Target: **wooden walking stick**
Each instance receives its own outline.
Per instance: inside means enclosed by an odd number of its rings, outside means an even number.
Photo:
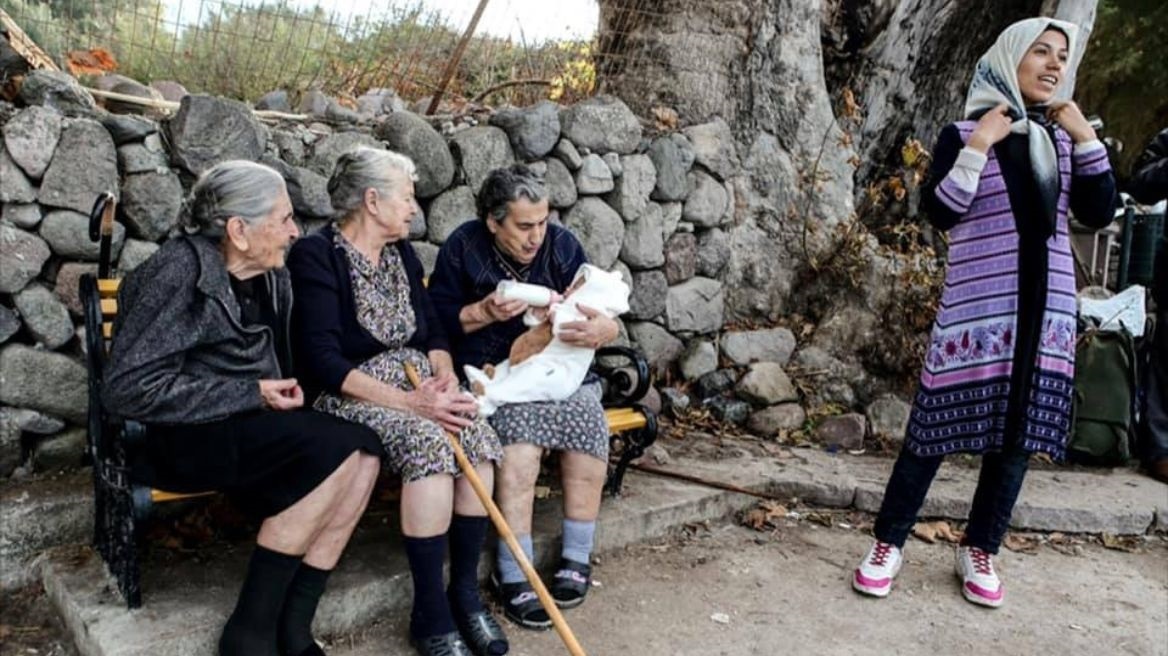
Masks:
[[[454,453],[458,465],[486,510],[498,533],[503,539],[528,580],[533,587],[541,604],[551,620],[556,631],[572,656],[585,656],[585,652],[577,640],[544,584],[526,556],[521,546],[466,455],[456,435],[447,430],[446,434]],[[415,367],[407,362],[404,367],[408,379],[415,389],[419,389],[422,381]]]

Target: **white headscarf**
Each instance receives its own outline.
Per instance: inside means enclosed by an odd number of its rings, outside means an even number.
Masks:
[[[974,119],[1001,103],[1007,104],[1013,123],[1010,132],[1028,135],[1031,164],[1045,205],[1053,211],[1059,189],[1057,153],[1049,132],[1037,119],[1044,120],[1043,112],[1032,112],[1030,116],[1018,85],[1017,68],[1029,49],[1043,32],[1054,27],[1066,35],[1068,43],[1068,63],[1055,94],[1055,99],[1069,99],[1071,95],[1072,66],[1077,62],[1078,27],[1071,23],[1049,18],[1032,18],[1016,22],[1005,29],[990,48],[978,61],[967,95],[964,114],[967,119]]]

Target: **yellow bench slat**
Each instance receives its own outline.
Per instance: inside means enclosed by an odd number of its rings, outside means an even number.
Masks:
[[[151,489],[151,500],[156,503],[160,503],[216,495],[218,493],[214,491],[210,491],[194,493],[178,493],[155,489]]]
[[[119,289],[121,280],[119,279],[97,279],[97,285],[99,293],[103,297],[115,295]]]
[[[103,315],[111,316],[117,314],[117,300],[112,298],[102,298],[100,301],[100,308]]]
[[[607,416],[609,429],[610,433],[620,433],[625,431],[639,429],[645,427],[647,423],[645,416],[639,413],[632,413],[613,416]]]
[[[107,340],[112,339],[113,328],[113,324],[110,322],[104,322],[102,325],[102,329],[103,337]]]

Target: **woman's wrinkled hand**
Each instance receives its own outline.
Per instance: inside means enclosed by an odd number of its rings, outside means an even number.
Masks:
[[[586,316],[586,320],[568,322],[561,325],[558,334],[559,339],[569,345],[592,349],[596,349],[614,339],[619,333],[619,328],[615,321],[604,315],[599,311],[583,305],[578,305],[577,309]]]
[[[1056,101],[1051,103],[1046,114],[1049,119],[1059,124],[1071,137],[1075,143],[1084,143],[1097,139],[1097,134],[1074,101]]]
[[[444,375],[436,378],[427,378],[417,389],[408,393],[410,408],[414,413],[438,423],[448,431],[456,433],[472,424],[472,419],[477,413],[477,406],[472,396],[459,390],[456,379],[452,384]]]
[[[1002,140],[1009,134],[1013,121],[1008,113],[1008,107],[1006,103],[1000,103],[981,117],[968,141],[967,146],[984,154],[994,145]]]
[[[302,407],[304,403],[304,394],[296,379],[265,379],[259,380],[260,393],[266,407],[273,410],[289,410]]]
[[[525,312],[529,306],[526,302],[519,300],[503,300],[497,292],[494,292],[479,302],[482,313],[489,321],[498,322],[506,321]]]

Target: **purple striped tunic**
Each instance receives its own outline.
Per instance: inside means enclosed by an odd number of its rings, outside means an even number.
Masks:
[[[948,175],[936,188],[937,199],[962,217],[950,231],[948,270],[908,428],[907,443],[911,451],[920,456],[1003,448],[1018,320],[1018,236],[1006,186],[994,150],[990,150],[974,194],[960,189]],[[1063,457],[1070,426],[1076,326],[1076,288],[1068,230],[1068,211],[1073,166],[1075,175],[1094,175],[1111,170],[1104,150],[1073,154],[1070,137],[1060,129],[1055,131],[1060,183],[1055,234],[1046,243],[1049,258],[1047,291],[1033,379],[1022,414],[1021,436],[1023,449],[1048,453],[1057,458]],[[968,140],[977,123],[964,120],[956,124],[963,142]]]

